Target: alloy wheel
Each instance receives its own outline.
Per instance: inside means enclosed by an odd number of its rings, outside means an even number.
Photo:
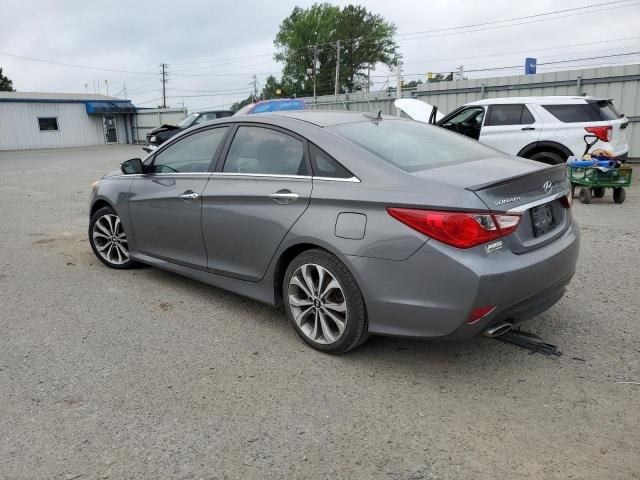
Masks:
[[[95,248],[99,255],[109,263],[116,265],[122,265],[129,261],[130,257],[129,255],[128,244],[122,224],[118,216],[114,214],[105,214],[97,219],[94,224],[92,233],[92,237]]]
[[[288,302],[295,322],[304,335],[314,342],[321,344],[331,344],[337,342],[344,333],[348,317],[348,312],[346,300],[342,287],[336,278],[324,267],[314,264],[304,264],[299,267],[290,278],[288,289]]]

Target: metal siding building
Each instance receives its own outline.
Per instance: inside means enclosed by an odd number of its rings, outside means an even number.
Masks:
[[[132,143],[132,137],[135,107],[128,101],[102,95],[12,92],[0,92],[0,150],[55,148],[98,145],[109,143]],[[43,130],[41,123],[42,118],[58,129]]]

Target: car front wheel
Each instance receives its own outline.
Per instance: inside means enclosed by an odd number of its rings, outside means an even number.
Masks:
[[[344,353],[358,346],[366,340],[367,336],[366,312],[363,298],[356,281],[347,268],[338,258],[323,250],[309,250],[297,256],[288,266],[283,284],[283,298],[287,314],[296,331],[305,342],[320,351],[336,354]]]
[[[90,219],[89,230],[89,238],[92,250],[100,261],[109,267],[117,269],[126,269],[134,267],[137,263],[130,258],[128,243],[122,222],[113,208],[109,207],[103,207],[95,212]]]

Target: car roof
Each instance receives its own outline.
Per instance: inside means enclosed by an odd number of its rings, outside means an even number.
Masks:
[[[220,112],[229,113],[233,113],[233,111],[232,110],[228,110],[219,109],[215,110],[196,110],[192,112],[192,114],[194,113],[198,114],[217,113],[222,113]]]
[[[524,103],[533,104],[551,105],[556,104],[576,104],[585,103],[587,100],[596,101],[605,99],[589,96],[532,96],[528,97],[516,97],[490,98],[467,103],[464,105],[481,105],[504,104],[520,104]]]
[[[281,111],[269,113],[251,115],[252,117],[267,116],[273,116],[294,119],[307,122],[321,127],[325,127],[339,124],[352,123],[370,120],[378,114],[378,112],[355,112],[335,111],[327,110],[323,111],[315,110],[292,110],[290,111]],[[399,119],[399,117],[385,115],[381,115],[380,119]]]

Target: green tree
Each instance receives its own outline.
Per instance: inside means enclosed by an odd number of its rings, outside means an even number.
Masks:
[[[4,76],[2,72],[2,68],[0,68],[0,91],[16,91],[13,87],[13,82],[8,77]]]
[[[362,6],[349,5],[342,8],[325,3],[317,3],[306,9],[295,7],[289,17],[284,19],[274,41],[277,52],[274,56],[275,60],[284,63],[282,85],[287,92],[287,96],[312,94],[313,76],[307,71],[313,68],[314,52],[318,49],[317,55],[320,64],[316,74],[316,89],[319,94],[333,93],[335,84],[336,52],[336,41],[341,41],[339,91],[352,91],[366,83],[366,67],[380,63],[390,66],[396,64],[398,59],[398,47],[392,38],[396,31],[396,26],[379,15],[369,12]]]
[[[266,78],[264,86],[262,90],[261,99],[265,100],[268,99],[278,98],[282,96],[286,96],[285,90],[282,84],[277,80],[275,76],[271,75]],[[280,90],[280,94],[276,93],[279,88]]]
[[[254,102],[254,99],[253,95],[251,95],[245,99],[235,103],[231,105],[231,110],[235,112],[242,108],[243,107]]]

